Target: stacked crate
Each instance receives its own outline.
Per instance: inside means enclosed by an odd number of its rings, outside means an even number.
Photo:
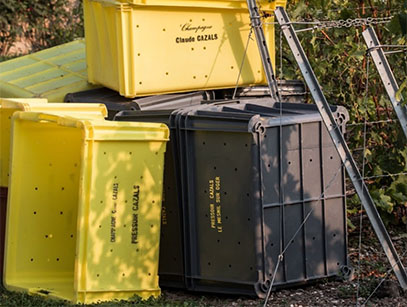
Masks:
[[[166,170],[164,176],[164,192],[160,262],[160,284],[170,287],[182,287],[189,290],[252,295],[264,297],[278,261],[279,254],[288,246],[284,259],[276,274],[275,287],[286,287],[336,275],[347,262],[345,175],[339,156],[315,106],[291,103],[272,103],[269,98],[241,100],[233,103],[185,108],[171,112],[123,111],[115,116],[115,120],[126,121],[149,121],[166,122],[171,130],[171,145],[166,154]],[[346,109],[333,107],[343,130],[348,119]],[[300,226],[308,214],[310,215],[304,227]],[[298,229],[298,237],[289,242]]]

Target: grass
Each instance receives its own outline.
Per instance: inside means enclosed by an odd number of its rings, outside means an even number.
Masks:
[[[148,300],[142,300],[136,297],[128,301],[114,301],[95,304],[83,305],[82,304],[74,305],[66,301],[52,299],[37,295],[30,295],[26,293],[15,292],[11,292],[1,287],[0,290],[0,306],[20,306],[29,307],[33,306],[37,307],[70,306],[96,306],[100,307],[115,306],[125,307],[134,306],[165,306],[163,307],[177,306],[181,307],[204,306],[203,297],[196,300],[187,297],[184,301],[181,296],[178,300],[168,298],[165,294],[158,298],[151,298]]]

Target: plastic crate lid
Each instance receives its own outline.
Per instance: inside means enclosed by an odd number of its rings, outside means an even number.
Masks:
[[[85,49],[85,40],[82,39],[37,52],[0,63],[0,96],[13,98],[16,97],[27,98],[31,97],[42,98],[47,98],[52,102],[62,102],[66,94],[70,92],[90,89],[95,87],[87,82],[87,73]]]

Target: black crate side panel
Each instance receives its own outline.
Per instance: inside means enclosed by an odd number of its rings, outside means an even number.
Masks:
[[[237,284],[228,289],[217,289],[221,292],[233,292],[233,287],[239,288],[239,284],[246,286],[255,284],[258,279],[254,228],[260,224],[260,220],[253,215],[255,203],[258,203],[260,197],[259,193],[253,194],[253,167],[254,163],[253,158],[253,135],[249,133],[239,133],[215,131],[187,131],[189,157],[196,157],[193,161],[189,160],[188,165],[194,168],[195,180],[189,182],[190,195],[194,198],[188,205],[190,210],[194,210],[191,223],[195,224],[196,234],[191,233],[191,239],[195,244],[196,249],[192,255],[196,256],[195,262],[192,267],[191,277],[195,279],[195,289],[212,284],[214,290],[217,286],[214,281],[218,282],[218,288],[223,283]]]
[[[337,274],[341,265],[347,264],[346,245],[346,212],[344,174],[339,157],[326,129],[320,121],[307,123],[284,126],[282,130],[282,143],[279,142],[280,126],[269,128],[262,139],[262,165],[264,208],[264,244],[266,252],[266,270],[270,280],[274,272],[279,254],[289,244],[277,273],[275,284],[281,286],[293,283],[298,283],[313,279],[331,276]],[[311,213],[305,225],[301,227],[302,223],[310,211]],[[298,229],[301,229],[290,244],[289,242]],[[333,181],[328,189],[325,189],[329,181]],[[279,173],[282,167],[282,179]],[[280,161],[280,145],[282,154]],[[280,202],[284,199],[284,207]],[[283,185],[280,189],[280,179]]]

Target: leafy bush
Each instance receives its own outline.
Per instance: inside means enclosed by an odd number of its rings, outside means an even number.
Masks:
[[[14,42],[19,41],[24,41],[31,45],[32,51],[35,51],[67,42],[84,35],[83,27],[82,0],[73,0],[69,1],[59,0],[22,0],[18,1],[0,0],[0,56],[6,56]]]

